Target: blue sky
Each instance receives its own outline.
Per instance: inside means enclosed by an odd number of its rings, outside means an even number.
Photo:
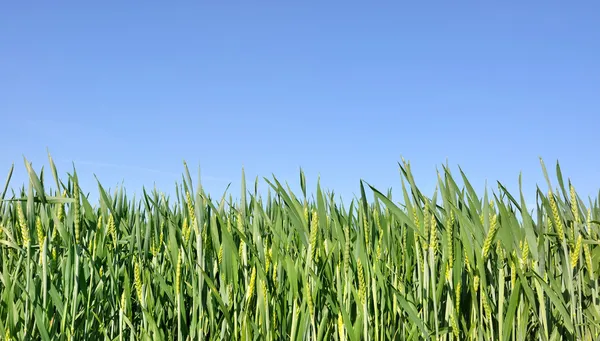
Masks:
[[[455,172],[459,164],[478,187],[500,180],[515,189],[520,171],[531,196],[537,183],[545,188],[538,159],[541,155],[551,169],[558,159],[566,176],[572,178],[581,195],[594,195],[600,187],[600,170],[595,137],[600,125],[600,25],[597,21],[600,5],[592,1],[428,2],[270,1],[223,3],[203,1],[171,3],[163,1],[39,2],[34,5],[12,0],[0,5],[0,111],[1,122],[0,165],[3,174],[15,161],[14,185],[25,180],[24,155],[38,168],[47,164],[46,151],[48,147],[63,174],[75,163],[84,189],[95,193],[94,174],[109,188],[123,181],[130,191],[138,191],[144,185],[169,191],[180,177],[183,159],[194,169],[201,165],[205,188],[218,196],[230,182],[236,196],[242,165],[250,179],[273,175],[297,185],[299,166],[304,168],[311,186],[320,175],[322,184],[349,199],[357,190],[361,178],[383,189],[400,187],[397,163],[402,156],[411,161],[418,182],[426,191],[433,192],[437,168],[447,160]]]

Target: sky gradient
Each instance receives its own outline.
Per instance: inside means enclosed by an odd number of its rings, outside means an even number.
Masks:
[[[364,2],[332,1],[216,3],[205,1],[171,3],[162,1],[134,2],[112,1],[95,2],[65,1],[30,4],[6,0],[0,6],[0,175],[16,163],[13,186],[26,180],[23,155],[38,169],[47,164],[46,153],[48,148],[63,175],[75,164],[84,190],[95,192],[94,173],[107,188],[124,182],[130,192],[155,185],[168,192],[181,177],[183,159],[195,170],[201,166],[204,187],[219,196],[230,182],[233,195],[238,195],[241,167],[250,179],[274,175],[297,186],[299,167],[303,167],[312,190],[319,175],[324,186],[347,198],[358,192],[361,178],[381,189],[400,188],[397,163],[403,157],[411,161],[419,185],[431,195],[436,181],[436,169],[447,161],[456,173],[459,164],[480,190],[487,179],[493,190],[497,179],[515,190],[520,171],[531,199],[537,183],[546,190],[538,158],[542,156],[551,170],[558,159],[566,177],[571,177],[581,195],[595,195],[600,187],[600,161],[597,156],[597,133],[600,126],[600,3],[592,1],[568,2],[551,1],[461,2]]]

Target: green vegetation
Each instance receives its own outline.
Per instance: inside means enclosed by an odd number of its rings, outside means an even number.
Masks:
[[[0,208],[0,331],[5,340],[224,340],[397,340],[420,339],[463,340],[597,340],[600,334],[599,266],[600,254],[598,219],[600,211],[597,200],[586,204],[569,183],[565,184],[557,164],[557,188],[548,181],[549,190],[538,191],[536,209],[527,208],[522,193],[514,197],[499,184],[496,194],[486,192],[479,198],[464,175],[453,178],[446,167],[438,176],[436,193],[429,198],[418,190],[407,162],[401,163],[402,198],[400,202],[362,182],[360,196],[346,208],[318,186],[314,195],[307,195],[304,176],[300,174],[302,192],[299,197],[275,179],[265,179],[268,196],[260,199],[256,187],[248,191],[243,180],[239,201],[208,198],[199,183],[193,184],[186,166],[182,182],[173,198],[154,191],[144,193],[140,200],[129,199],[121,187],[110,193],[98,184],[99,203],[91,204],[79,187],[76,172],[61,181],[50,157],[51,180],[43,171],[37,175],[26,161],[30,184],[12,197],[7,197],[8,180]],[[54,179],[57,190],[44,189]]]

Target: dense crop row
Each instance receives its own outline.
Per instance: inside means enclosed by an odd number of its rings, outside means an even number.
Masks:
[[[584,203],[569,183],[564,184],[558,167],[558,186],[537,193],[537,207],[528,209],[521,193],[513,197],[500,184],[496,193],[478,197],[461,172],[461,189],[446,168],[439,174],[436,194],[429,198],[421,193],[414,182],[408,162],[400,165],[402,188],[400,201],[362,183],[360,196],[345,208],[318,186],[314,195],[307,196],[304,177],[301,173],[302,194],[298,196],[275,179],[267,180],[268,194],[262,198],[243,183],[239,200],[207,198],[198,182],[193,185],[187,169],[174,197],[167,197],[156,191],[145,192],[139,200],[129,198],[121,187],[110,193],[98,184],[99,202],[91,204],[78,186],[76,172],[61,182],[50,158],[51,177],[35,173],[27,162],[30,185],[10,197],[4,189],[0,211],[0,329],[5,340],[131,340],[135,339],[200,340],[204,339],[271,340],[404,340],[408,339],[477,340],[596,340],[600,334],[599,266],[600,254],[597,202]],[[52,192],[43,188],[54,180]]]

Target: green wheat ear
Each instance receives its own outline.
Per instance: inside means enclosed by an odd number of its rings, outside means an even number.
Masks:
[[[430,247],[434,252],[434,253],[438,251],[437,230],[437,221],[434,213],[431,214],[430,231]]]
[[[315,262],[315,254],[317,245],[318,231],[319,224],[318,217],[316,210],[312,212],[312,216],[310,222],[310,262],[313,263]]]
[[[81,211],[80,204],[81,206],[80,199],[79,186],[77,181],[75,181],[74,184],[73,192],[74,198],[74,206],[73,211],[74,219],[75,239],[76,243],[79,243],[80,239],[81,227],[81,214],[80,209]]]
[[[359,296],[362,304],[366,304],[366,285],[365,280],[362,263],[361,262],[358,258],[357,263],[358,282],[359,284]]]
[[[194,208],[194,204],[193,202],[189,191],[187,191],[186,194],[186,201],[190,222],[193,226],[196,219]]]
[[[341,313],[338,313],[337,323],[337,327],[339,338],[340,341],[345,339],[344,327],[343,318]]]
[[[454,313],[450,313],[450,323],[452,328],[452,332],[453,332],[455,338],[459,338],[459,332],[460,332],[458,324],[456,320],[455,315]]]
[[[458,282],[458,283],[455,290],[455,301],[456,299],[455,305],[456,313],[459,314],[460,314],[460,309],[461,291],[461,282]]]
[[[491,313],[492,315],[491,309],[487,295],[486,293],[485,295],[485,288],[481,285],[483,285],[480,281],[480,286],[481,297],[484,309],[484,313],[486,318],[488,322],[491,322]]]
[[[585,256],[586,265],[590,274],[593,274],[593,266],[592,259],[589,247],[586,243],[584,246],[583,244],[584,258]]]
[[[466,250],[464,252],[464,262],[465,268],[468,274],[471,270],[471,267],[468,254]]]
[[[576,223],[581,223],[581,218],[579,212],[577,200],[577,197],[574,186],[570,183],[570,193],[571,205],[572,213]]]
[[[489,253],[491,246],[491,244],[494,238],[497,231],[497,216],[494,214],[492,217],[490,224],[490,228],[484,242],[482,251],[482,255],[485,261]]]
[[[556,226],[556,231],[558,235],[559,242],[561,242],[562,243],[565,239],[564,226],[558,210],[558,207],[554,198],[554,194],[550,191],[548,196],[551,208],[552,213]]]
[[[571,267],[574,268],[577,266],[581,252],[582,244],[582,235],[579,235],[577,239],[576,245],[571,255]]]
[[[37,232],[38,243],[40,247],[40,250],[43,246],[44,238],[44,231],[42,225],[41,218],[38,216],[36,216],[36,234]]]
[[[26,219],[22,208],[20,204],[18,204],[17,207],[18,221],[20,228],[22,237],[23,245],[26,249],[30,244],[30,234]]]
[[[311,290],[309,282],[307,280],[305,287],[306,296],[308,308],[309,308],[309,312],[311,316],[314,316],[314,305],[313,303]]]
[[[134,282],[137,295],[139,302],[142,302],[142,286],[141,271],[139,261],[135,261],[134,264]]]
[[[176,265],[175,284],[175,291],[176,295],[179,295],[180,291],[181,281],[181,277],[182,261],[181,252],[178,252],[177,264]]]
[[[343,256],[344,266],[344,271],[346,275],[349,273],[350,259],[350,239],[349,228],[350,227],[346,226],[344,227],[345,243],[344,252]]]
[[[250,280],[248,287],[247,301],[249,302],[252,298],[254,294],[255,285],[256,279],[256,267],[253,267],[252,270]]]
[[[526,269],[528,263],[529,247],[527,240],[523,240],[525,241],[520,242],[520,246],[522,249],[521,269]]]

